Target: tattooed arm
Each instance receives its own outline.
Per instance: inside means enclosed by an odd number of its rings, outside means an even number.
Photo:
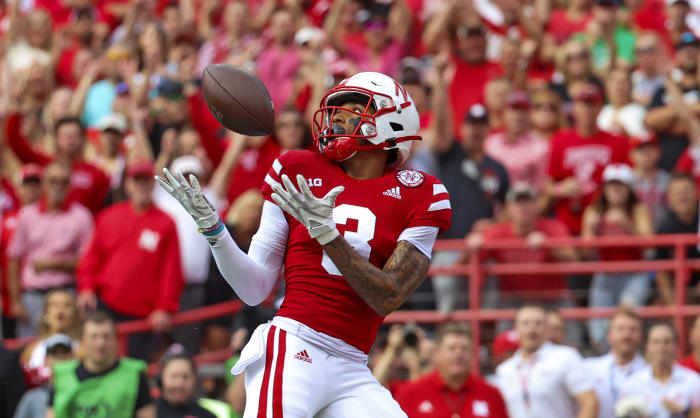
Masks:
[[[358,254],[343,237],[339,236],[327,244],[323,248],[349,284],[365,302],[381,316],[385,316],[397,309],[415,290],[425,278],[430,264],[430,259],[413,245],[407,241],[399,241],[393,252],[387,261],[383,269],[379,269]]]

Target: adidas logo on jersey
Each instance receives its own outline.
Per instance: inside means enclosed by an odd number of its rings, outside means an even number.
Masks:
[[[389,189],[383,192],[383,195],[392,197],[397,199],[401,199],[400,189],[398,186]]]
[[[306,351],[307,350],[303,350],[294,355],[294,358],[300,360],[310,363],[312,363],[312,360]]]

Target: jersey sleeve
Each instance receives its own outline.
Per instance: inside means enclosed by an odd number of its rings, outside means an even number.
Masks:
[[[281,175],[283,164],[285,161],[285,156],[281,155],[273,161],[272,165],[270,169],[264,179],[263,185],[261,189],[262,194],[264,199],[273,203],[271,196],[272,192],[273,194],[272,185],[277,184],[281,184]]]
[[[438,235],[449,229],[451,221],[452,211],[448,192],[445,186],[432,176],[430,176],[424,187],[426,188],[423,195],[424,200],[416,205],[416,209],[410,218],[407,228],[426,226],[438,227]]]

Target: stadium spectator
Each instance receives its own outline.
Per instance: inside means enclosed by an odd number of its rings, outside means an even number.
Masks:
[[[447,107],[446,96],[446,81],[443,74],[448,68],[439,69],[432,94],[433,105],[432,138],[430,149],[437,165],[435,174],[451,192],[450,199],[451,207],[461,216],[455,216],[449,230],[441,236],[445,238],[463,238],[478,225],[478,221],[488,222],[497,212],[503,204],[509,185],[508,175],[504,167],[486,154],[483,145],[489,130],[488,122],[489,118],[484,106],[480,104],[471,106],[466,117],[461,124],[461,144],[455,139],[450,130],[452,114]],[[461,279],[454,276],[435,276],[433,280],[438,310],[446,314],[458,306],[466,306],[463,301],[458,300]],[[460,257],[457,251],[451,252],[435,252],[432,261],[433,265],[452,265]]]
[[[654,32],[644,32],[636,39],[635,48],[636,68],[631,75],[632,91],[631,93],[633,101],[645,107],[650,104],[654,94],[658,89],[664,85],[665,78],[662,72],[662,68],[664,57],[658,34]]]
[[[17,227],[7,250],[9,259],[8,270],[10,294],[15,317],[19,318],[17,332],[18,336],[31,336],[36,334],[42,312],[41,307],[47,292],[58,287],[63,287],[73,290],[75,286],[75,269],[80,255],[90,239],[94,226],[92,217],[89,211],[81,205],[67,200],[71,177],[71,168],[63,163],[52,162],[43,171],[42,184],[43,191],[41,200],[37,203],[24,207],[19,215]],[[20,282],[22,291],[20,296]]]
[[[78,360],[56,363],[53,368],[53,389],[49,395],[47,418],[62,418],[72,416],[72,411],[80,411],[93,410],[104,411],[105,416],[116,417],[155,418],[155,408],[151,399],[148,382],[145,375],[146,364],[141,361],[125,357],[119,357],[117,353],[118,347],[116,331],[116,322],[103,311],[90,312],[86,317],[82,331],[81,346],[82,358]]]
[[[25,386],[21,368],[16,354],[8,350],[4,345],[0,344],[0,418],[13,418],[18,404],[25,391]]]
[[[635,179],[634,186],[635,192],[641,202],[645,204],[651,212],[655,230],[659,230],[658,229],[667,212],[667,192],[670,175],[665,171],[661,169],[657,165],[661,155],[658,138],[653,134],[645,132],[640,135],[632,138],[630,141],[630,161],[632,162]]]
[[[41,194],[40,182],[41,178],[41,168],[35,165],[31,165],[20,168],[12,183],[5,178],[0,178],[0,202],[4,203],[0,208],[0,286],[1,304],[0,316],[2,321],[0,325],[0,336],[4,338],[14,338],[16,334],[16,318],[14,317],[12,301],[10,297],[7,269],[8,265],[7,249],[16,228],[20,205],[24,205],[37,202]]]
[[[591,17],[591,5],[589,1],[585,0],[574,0],[566,3],[566,8],[556,8],[549,13],[544,41],[545,49],[547,45],[551,45],[555,47],[562,44],[567,41],[570,37],[576,33],[584,31]]]
[[[449,47],[453,52],[453,61],[456,67],[454,76],[449,85],[449,101],[453,119],[453,133],[460,135],[460,126],[471,106],[475,104],[484,102],[484,86],[489,80],[498,74],[498,65],[487,60],[486,52],[487,46],[486,32],[474,10],[471,2],[464,2],[456,1],[447,4],[443,9],[436,13],[427,25],[423,33],[423,42],[430,51],[439,51]]]
[[[599,418],[606,418],[616,416],[614,412],[615,405],[620,399],[621,392],[631,377],[637,372],[647,365],[640,352],[642,341],[642,319],[632,310],[628,308],[622,308],[613,313],[607,335],[607,339],[611,348],[609,352],[603,356],[585,359],[585,366],[592,375],[595,383],[595,389],[599,403]]]
[[[609,71],[619,66],[630,69],[634,64],[634,47],[637,35],[621,24],[618,17],[619,8],[622,4],[622,0],[596,0],[593,5],[591,19],[586,25],[585,31],[573,36],[584,40],[590,47],[593,69],[596,74],[607,76]]]
[[[591,203],[602,182],[602,171],[608,164],[628,162],[628,140],[596,129],[595,122],[601,109],[603,97],[598,87],[592,84],[583,84],[575,95],[573,109],[574,129],[561,131],[553,136],[549,164],[549,181],[545,188],[548,198],[555,201],[556,217],[565,223],[571,233],[577,235],[581,233],[581,223],[584,209]]]
[[[565,333],[565,321],[561,314],[557,308],[549,308],[548,306],[546,315],[547,329],[547,341],[559,345],[565,345],[566,338]]]
[[[431,369],[426,369],[426,364],[422,364],[420,356],[420,346],[426,338],[425,331],[413,324],[402,325],[396,324],[389,329],[386,341],[386,346],[381,352],[375,356],[372,372],[379,383],[386,387],[395,395],[399,389],[407,382],[416,380]]]
[[[535,135],[549,142],[554,134],[563,127],[563,113],[561,107],[561,101],[558,95],[554,91],[549,88],[543,88],[534,92],[532,96],[532,105],[530,113],[530,121]]]
[[[677,50],[679,42],[681,42],[685,33],[693,32],[692,28],[688,26],[688,17],[691,11],[690,3],[686,0],[665,0],[666,7],[664,13],[666,17],[665,29],[662,33],[665,39],[666,44],[670,51]]]
[[[692,174],[696,180],[696,185],[700,185],[700,120],[694,108],[696,104],[690,105],[685,102],[683,94],[677,83],[676,83],[668,77],[666,85],[666,89],[671,99],[672,106],[676,110],[679,122],[686,126],[686,136],[689,141],[689,146],[685,149],[676,163],[675,170],[681,172],[687,172]]]
[[[477,417],[484,416],[504,418],[508,416],[503,398],[497,389],[475,374],[470,369],[472,346],[471,332],[466,325],[458,323],[448,323],[439,329],[436,337],[437,347],[435,354],[436,370],[420,378],[401,387],[396,394],[396,398],[403,410],[411,417],[440,417],[444,416]]]
[[[129,355],[145,360],[156,349],[162,334],[170,329],[170,315],[177,311],[183,283],[182,271],[176,226],[170,217],[152,204],[152,195],[154,184],[153,164],[149,161],[136,161],[127,166],[125,186],[129,201],[112,205],[101,214],[97,221],[94,236],[80,262],[78,270],[78,304],[84,309],[104,309],[119,321],[147,319],[156,333],[132,334],[129,340]],[[133,289],[140,289],[135,294]]]
[[[555,219],[539,217],[536,203],[537,193],[528,183],[516,183],[507,194],[506,221],[488,227],[481,232],[472,233],[467,240],[468,249],[472,251],[477,250],[490,241],[502,239],[520,239],[527,243],[528,249],[507,249],[482,251],[481,256],[485,260],[493,259],[500,263],[534,263],[560,261],[574,261],[578,259],[578,255],[573,248],[567,247],[542,248],[547,238],[557,238],[568,237],[569,233],[563,223]],[[574,305],[571,293],[563,276],[559,275],[525,275],[505,275],[498,278],[498,297],[493,308],[519,308],[522,303],[541,302],[560,307],[570,307]],[[566,341],[576,342],[581,340],[580,330],[574,322],[568,322],[566,326]],[[500,321],[497,325],[497,330],[501,332],[512,327],[512,323],[508,321]]]
[[[113,113],[105,116],[99,121],[97,126],[100,131],[98,146],[98,151],[94,158],[95,164],[108,176],[110,185],[110,202],[115,202],[114,192],[120,189],[122,185],[123,172],[125,165],[125,156],[122,150],[124,137],[128,130],[129,126],[128,120],[122,115],[117,113]]]
[[[357,71],[369,71],[380,72],[393,77],[397,75],[398,66],[400,61],[407,51],[407,42],[411,27],[411,15],[405,0],[397,0],[392,3],[390,9],[385,11],[374,6],[376,10],[370,10],[370,15],[364,23],[364,43],[339,43],[334,45],[335,49],[344,54],[357,66]]]
[[[669,181],[667,197],[669,210],[656,233],[659,234],[672,234],[683,233],[696,234],[699,226],[698,217],[698,192],[693,177],[686,173],[673,173]],[[675,302],[675,293],[672,281],[673,275],[666,271],[657,271],[656,276],[656,284],[661,302],[669,306]],[[666,247],[658,247],[656,254],[656,259],[670,259],[674,253],[674,249]],[[700,281],[700,275],[696,272],[692,272],[689,283],[683,284],[690,289],[695,289]],[[696,246],[689,246],[686,250],[688,259],[700,259],[700,252]],[[693,300],[696,292],[690,292]]]
[[[609,164],[603,172],[603,190],[597,200],[584,211],[582,237],[588,241],[600,236],[650,236],[654,234],[653,223],[650,212],[644,203],[640,203],[634,191],[635,178],[631,168],[625,164]],[[644,305],[649,295],[651,280],[648,272],[631,272],[629,273],[594,273],[590,290],[589,307],[605,307],[621,305],[632,306]],[[640,249],[625,247],[605,247],[598,251],[599,259],[605,261],[639,260],[643,258]],[[594,348],[600,352],[607,351],[605,339],[608,320],[602,319],[591,319],[589,323],[589,334]],[[594,257],[587,251],[589,258]]]
[[[531,106],[530,98],[524,90],[515,90],[508,95],[504,115],[504,131],[491,134],[486,139],[483,146],[486,154],[503,165],[507,170],[509,179],[514,184],[520,182],[529,183],[537,190],[541,190],[544,184],[546,175],[546,167],[542,162],[548,158],[550,143],[538,137],[530,127],[529,114]]]
[[[496,371],[496,381],[508,408],[508,414],[511,418],[528,417],[552,418],[579,417],[598,417],[598,402],[594,390],[594,381],[584,366],[583,360],[578,352],[572,348],[556,345],[546,341],[546,312],[544,308],[534,305],[528,305],[520,308],[516,314],[515,328],[520,338],[520,348],[514,355],[499,366]]]
[[[49,380],[46,380],[39,386],[32,389],[25,393],[17,407],[15,418],[28,418],[45,417],[48,408],[49,390]],[[65,334],[55,334],[44,341],[45,349],[45,358],[44,365],[50,372],[54,364],[59,361],[66,361],[74,358],[74,351],[73,340]]]
[[[666,171],[672,171],[682,153],[688,146],[687,130],[685,124],[681,123],[682,115],[678,113],[678,107],[673,102],[673,97],[667,91],[667,86],[662,86],[654,94],[645,119],[645,124],[648,128],[659,136],[662,153],[659,166]],[[700,100],[700,85],[698,81],[698,57],[700,49],[700,43],[693,33],[685,32],[677,43],[674,60],[676,68],[670,71],[669,75],[673,82],[678,85],[682,93],[683,102],[692,106]]]
[[[294,20],[294,14],[288,9],[280,8],[271,15],[269,28],[271,37],[270,43],[263,48],[256,61],[256,72],[268,89],[275,107],[282,108],[294,99],[291,95],[296,72],[301,64],[298,47],[294,43],[294,36],[297,24]]]
[[[204,398],[197,399],[198,385],[196,363],[180,344],[175,344],[167,350],[160,362],[161,369],[158,383],[163,395],[155,401],[157,418],[188,418],[194,416],[200,418],[215,418],[219,416],[231,416],[230,407],[222,402]],[[217,408],[223,410],[221,415],[216,414],[210,409]]]
[[[559,95],[564,106],[564,111],[567,115],[571,113],[571,102],[580,86],[586,83],[595,85],[601,89],[603,88],[603,82],[593,74],[592,70],[590,53],[586,44],[580,39],[572,38],[559,48],[556,61],[557,67],[557,71],[552,78],[551,88],[555,90]]]
[[[504,117],[505,110],[507,106],[507,99],[513,87],[511,81],[503,77],[490,79],[484,86],[484,97],[483,102],[486,107],[489,118],[489,126],[491,132],[499,132],[503,130],[505,122]]]
[[[57,120],[54,127],[56,154],[51,156],[33,150],[20,130],[22,118],[19,114],[11,114],[7,120],[5,129],[6,141],[17,157],[24,163],[34,163],[42,166],[46,166],[55,160],[71,165],[72,170],[68,200],[80,203],[90,210],[93,214],[97,213],[103,206],[109,186],[109,181],[106,175],[98,168],[82,159],[83,148],[85,140],[84,128],[79,119],[72,117],[67,117]]]
[[[96,127],[103,117],[112,113],[113,109],[113,104],[117,96],[117,89],[121,81],[131,82],[133,77],[136,73],[139,58],[131,45],[126,43],[112,43],[104,53],[103,58],[103,67],[101,73],[105,78],[95,80],[87,89],[83,107],[80,111],[81,121],[88,127]]]
[[[605,86],[606,94],[609,103],[603,106],[597,119],[597,125],[598,129],[612,133],[616,135],[627,137],[633,137],[641,135],[645,132],[644,124],[645,108],[641,105],[632,101],[631,94],[632,87],[630,78],[630,74],[625,68],[616,68],[611,70],[606,78]]]
[[[72,340],[72,349],[77,349],[78,345],[81,323],[81,316],[76,303],[75,296],[70,292],[58,289],[50,291],[44,299],[41,319],[38,332],[39,339],[31,343],[24,348],[20,357],[20,361],[23,367],[29,388],[45,383],[50,376],[50,368],[46,363],[46,355],[50,339],[55,335],[63,335]]]
[[[697,316],[693,322],[689,335],[689,342],[691,349],[690,353],[686,356],[679,360],[679,364],[700,374],[700,316]]]
[[[645,400],[651,417],[660,418],[679,416],[697,417],[700,412],[700,378],[696,373],[677,364],[675,360],[677,349],[677,335],[672,326],[664,323],[658,323],[649,329],[646,344],[646,357],[648,361],[647,365],[627,379],[621,391],[621,397],[640,396]]]
[[[246,2],[230,2],[225,4],[221,16],[221,26],[213,26],[210,22],[218,2],[203,2],[200,14],[199,34],[207,40],[199,50],[197,62],[197,71],[200,75],[206,66],[212,63],[227,62],[231,64],[251,69],[252,65],[260,47],[255,37],[255,33],[251,31],[251,27],[260,26],[259,18],[250,16],[249,8]]]

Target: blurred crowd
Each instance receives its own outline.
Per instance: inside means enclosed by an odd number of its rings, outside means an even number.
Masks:
[[[626,261],[673,258],[673,250],[606,247],[600,250],[542,246],[550,238],[578,236],[591,241],[601,236],[651,236],[657,234],[698,233],[698,188],[700,177],[700,4],[685,0],[0,0],[0,254],[3,338],[40,336],[22,355],[23,372],[30,387],[46,381],[48,340],[57,333],[68,336],[74,349],[86,335],[82,318],[101,311],[116,322],[146,319],[154,331],[130,335],[127,353],[138,360],[157,361],[172,343],[180,343],[184,353],[199,353],[228,347],[233,334],[239,344],[256,325],[272,317],[283,296],[283,285],[259,307],[247,307],[237,316],[172,327],[172,314],[236,298],[219,275],[206,242],[187,213],[164,191],[154,186],[153,175],[165,167],[196,175],[240,247],[246,249],[259,223],[262,199],[259,189],[274,159],[287,150],[311,148],[311,123],[321,97],[333,84],[358,71],[379,71],[397,78],[411,94],[420,113],[422,141],[416,142],[407,165],[436,175],[448,188],[454,215],[451,228],[441,237],[465,240],[466,250],[435,252],[432,264],[451,267],[477,255],[485,263],[534,263],[589,260]],[[540,303],[551,307],[672,305],[675,301],[673,272],[636,272],[569,275],[488,277],[481,285],[484,308],[518,308],[525,303]],[[210,113],[200,91],[202,71],[208,64],[223,62],[241,66],[257,74],[268,87],[277,112],[272,136],[247,137],[224,130]],[[426,280],[406,308],[451,311],[468,307],[467,278],[445,274]],[[584,323],[561,321],[559,333],[570,343],[600,355],[610,349],[610,320],[596,319]],[[520,239],[528,249],[488,250],[485,243],[501,239]],[[428,344],[412,357],[410,376],[418,376],[431,349]],[[689,304],[700,299],[700,274],[692,273],[687,284]],[[498,321],[493,330],[496,336],[511,329],[513,321]],[[690,246],[688,258],[700,258],[698,247]]]

